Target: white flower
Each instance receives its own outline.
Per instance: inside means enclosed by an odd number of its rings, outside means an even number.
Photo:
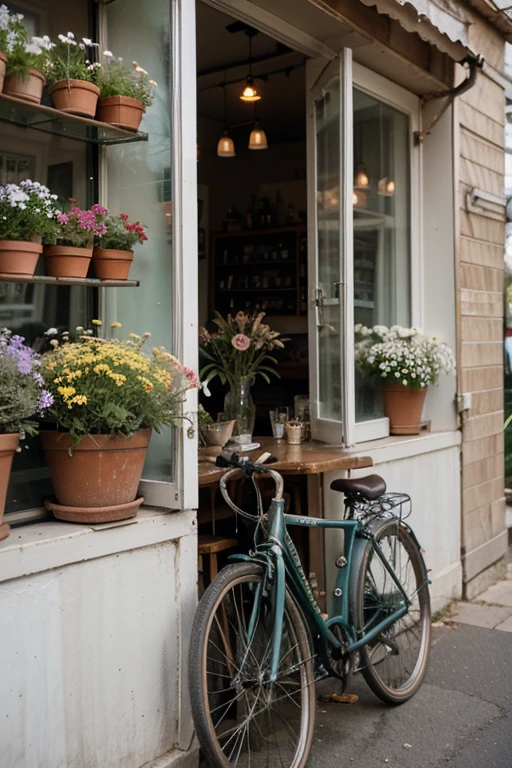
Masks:
[[[150,85],[153,87],[157,87],[158,86],[157,82],[153,80],[149,80],[148,83]]]
[[[205,395],[205,396],[210,397],[211,395],[211,393],[208,386],[208,381],[206,380],[200,383],[200,385],[202,390]]]
[[[73,40],[75,36],[74,33],[68,31],[67,36],[69,38]]]
[[[36,44],[32,42],[30,43],[25,44],[24,48],[24,52],[33,54],[38,55],[42,54],[42,48]]]
[[[103,53],[103,56],[107,58],[113,58],[113,54],[111,51],[107,50],[106,49]]]
[[[83,43],[87,46],[92,46],[93,44],[92,40],[88,38],[83,37],[82,40]]]
[[[58,329],[54,327],[51,327],[44,332],[44,335],[51,336],[49,335],[54,335],[58,334]]]

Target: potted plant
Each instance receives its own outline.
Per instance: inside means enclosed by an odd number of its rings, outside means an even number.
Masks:
[[[229,420],[236,419],[235,433],[241,443],[251,442],[255,419],[255,406],[250,393],[250,388],[259,374],[270,384],[269,374],[278,375],[274,368],[267,363],[278,363],[269,353],[274,349],[283,347],[283,340],[279,339],[280,334],[262,322],[265,313],[248,315],[239,311],[234,318],[229,314],[226,320],[217,311],[213,321],[219,328],[218,333],[210,335],[205,329],[201,329],[200,338],[200,354],[207,363],[201,368],[201,377],[206,387],[211,379],[218,376],[223,384],[227,383],[230,387],[224,401],[224,419]]]
[[[232,436],[236,422],[234,420],[214,422],[211,416],[205,408],[200,404],[198,408],[198,421],[200,434],[204,445],[210,446],[215,445],[223,446]]]
[[[37,182],[26,180],[18,184],[7,184],[0,187],[0,274],[20,275],[25,277],[34,275],[39,256],[42,251],[41,236],[47,233],[52,225],[55,215],[54,207],[57,196],[51,194],[49,189]]]
[[[6,69],[8,44],[8,37],[10,29],[11,19],[11,15],[6,5],[2,4],[0,7],[0,92],[2,91]]]
[[[418,434],[421,430],[421,417],[428,385],[437,385],[441,373],[451,374],[455,372],[455,361],[453,353],[447,345],[433,337],[429,337],[412,328],[405,328],[397,325],[390,328],[380,325],[370,328],[360,324],[354,327],[359,340],[355,346],[355,357],[356,365],[363,375],[378,376],[384,380],[383,392],[384,410],[390,421],[390,434]]]
[[[42,431],[41,435],[57,501],[47,505],[59,519],[85,523],[114,521],[134,516],[143,499],[136,495],[152,430],[159,432],[163,425],[178,425],[182,419],[183,392],[198,385],[197,376],[162,348],[154,348],[150,356],[144,354],[142,348],[150,334],[141,337],[131,334],[128,341],[99,339],[78,328],[80,334],[76,341],[58,345],[43,356],[42,370],[54,399],[49,415],[57,426],[57,431]]]
[[[102,221],[102,231],[95,239],[95,245],[93,253],[93,266],[96,277],[103,279],[109,279],[124,280],[128,278],[130,267],[134,257],[133,248],[137,243],[142,244],[147,238],[144,228],[138,221],[131,222],[127,214],[108,214]]]
[[[49,84],[48,92],[51,96],[54,107],[59,110],[68,113],[93,118],[95,114],[100,91],[95,81],[99,64],[92,61],[98,44],[87,38],[77,41],[73,33],[68,31],[67,35],[58,35],[59,42],[50,50],[46,68],[46,77]]]
[[[75,200],[70,199],[71,206],[67,212],[59,210],[56,206],[55,216],[49,229],[43,238],[46,273],[53,277],[86,278],[92,255],[94,238],[104,232],[103,217],[109,212],[103,206],[95,204],[89,209],[83,210],[78,207]]]
[[[28,37],[22,14],[16,14],[10,17],[7,39],[7,57],[6,74],[3,86],[3,92],[8,95],[38,104],[41,100],[43,87],[46,81],[44,73],[49,53],[52,48],[53,44],[48,36],[38,37]]]
[[[157,83],[149,78],[148,72],[138,65],[136,61],[132,62],[132,67],[126,66],[121,58],[115,58],[110,51],[105,51],[103,55],[104,60],[101,67],[98,71],[98,83],[100,87],[100,99],[98,109],[98,119],[102,121],[123,129],[133,131],[138,131],[145,110],[152,104]]]
[[[37,430],[32,418],[43,415],[45,411],[52,403],[52,398],[49,392],[44,389],[43,379],[40,372],[40,356],[24,344],[24,338],[12,334],[10,330],[4,328],[0,330],[0,541],[9,535],[9,526],[2,522],[9,478],[14,453],[18,450],[20,438],[27,434],[35,434]]]

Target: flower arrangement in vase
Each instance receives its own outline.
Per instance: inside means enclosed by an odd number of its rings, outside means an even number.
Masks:
[[[43,87],[46,81],[44,73],[50,52],[54,45],[48,36],[38,37],[34,36],[29,38],[22,14],[13,14],[7,19],[8,10],[2,5],[3,25],[7,24],[7,31],[6,54],[7,58],[5,78],[2,91],[8,95],[38,104],[41,100]]]
[[[98,62],[93,61],[98,44],[87,38],[75,39],[75,35],[70,31],[65,35],[59,34],[57,43],[50,49],[46,66],[46,77],[49,84],[48,92],[51,96],[55,108],[67,113],[93,118],[95,116],[100,90],[95,81],[98,67]]]
[[[98,278],[124,280],[128,278],[130,267],[134,257],[133,249],[136,244],[143,244],[147,239],[144,227],[137,221],[132,223],[126,213],[119,214],[108,214],[102,219],[103,231],[95,239],[95,245],[93,253],[93,265],[95,274]]]
[[[123,129],[133,131],[138,131],[145,110],[152,104],[157,83],[149,78],[149,73],[133,61],[131,67],[125,63],[121,57],[116,57],[109,51],[104,51],[102,65],[98,72],[98,84],[100,88],[100,98],[98,110],[98,119]]]
[[[0,274],[20,275],[24,277],[33,276],[42,247],[40,239],[49,233],[56,221],[57,212],[55,207],[56,195],[52,195],[49,189],[38,182],[26,180],[18,184],[7,184],[0,187]]]
[[[43,431],[41,435],[58,503],[48,505],[58,518],[78,522],[105,522],[133,517],[143,500],[136,495],[152,430],[159,432],[164,425],[175,426],[183,422],[182,405],[185,391],[198,385],[197,376],[161,347],[154,347],[151,355],[144,354],[143,347],[151,334],[140,336],[131,333],[128,340],[98,338],[79,327],[77,340],[71,342],[65,333],[63,343],[53,340],[53,349],[42,357],[42,371],[54,400],[49,415],[59,431]],[[119,327],[121,323],[113,323],[113,328]],[[92,321],[98,328],[100,321]]]
[[[0,330],[0,540],[9,536],[9,526],[2,522],[9,477],[13,456],[19,445],[20,437],[24,437],[25,433],[34,434],[38,431],[33,419],[44,415],[45,411],[52,405],[53,399],[51,395],[44,387],[43,377],[40,372],[41,357],[24,344],[24,338],[12,334],[10,330],[4,328]]]
[[[450,374],[455,373],[455,359],[453,353],[445,342],[440,342],[434,337],[429,337],[414,328],[407,328],[396,325],[390,328],[380,324],[370,328],[360,324],[355,326],[355,332],[359,339],[355,345],[355,360],[357,368],[363,375],[377,376],[383,379],[384,410],[390,421],[390,434],[418,434],[421,429],[421,416],[428,386],[438,384],[441,373]]]
[[[267,363],[278,363],[269,353],[276,348],[283,348],[284,344],[278,332],[272,330],[263,320],[265,313],[247,315],[243,312],[238,312],[235,317],[228,315],[226,320],[220,313],[216,313],[213,321],[218,327],[218,333],[210,334],[203,328],[200,335],[200,354],[207,362],[201,369],[201,378],[206,386],[211,379],[218,376],[222,383],[230,386],[224,402],[224,420],[236,419],[235,433],[241,442],[251,442],[255,420],[255,406],[250,393],[250,388],[258,375],[270,383],[269,375],[279,376],[274,367]]]
[[[93,251],[94,238],[103,234],[106,230],[102,220],[108,213],[107,209],[98,204],[84,210],[78,207],[75,200],[71,198],[69,210],[65,211],[61,210],[55,204],[55,215],[52,225],[43,237],[46,274],[56,277],[86,278]]]

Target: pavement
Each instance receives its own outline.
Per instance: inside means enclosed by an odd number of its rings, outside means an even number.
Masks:
[[[469,603],[461,602],[452,605],[449,612],[434,623],[433,638],[428,673],[422,688],[409,702],[398,707],[385,706],[369,690],[359,674],[352,680],[348,692],[358,694],[359,700],[354,704],[318,703],[314,744],[308,764],[311,768],[384,768],[388,766],[395,768],[512,768],[512,565],[508,565],[508,576]],[[320,693],[338,692],[335,682],[327,681],[318,686]]]

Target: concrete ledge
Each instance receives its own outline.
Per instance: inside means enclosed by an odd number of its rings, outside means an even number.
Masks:
[[[199,746],[195,746],[188,751],[184,751],[176,749],[169,752],[162,756],[144,764],[144,765],[139,768],[196,768],[199,763]]]
[[[378,440],[361,443],[348,450],[352,453],[359,455],[363,452],[372,458],[375,465],[451,448],[461,444],[461,431],[445,431],[443,432],[426,432],[419,435],[409,436],[391,436]]]
[[[133,519],[116,523],[99,525],[93,527],[59,522],[45,522],[13,529],[9,537],[0,543],[0,582],[64,566],[69,564],[93,559],[177,539],[197,531],[195,511],[170,512],[146,507]]]
[[[486,569],[497,562],[504,556],[508,549],[508,533],[506,529],[499,534],[473,550],[464,554],[462,558],[464,575],[464,579],[467,584]],[[490,585],[486,583],[481,589],[481,591]]]

